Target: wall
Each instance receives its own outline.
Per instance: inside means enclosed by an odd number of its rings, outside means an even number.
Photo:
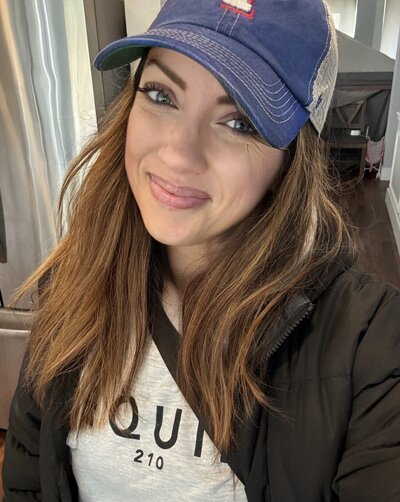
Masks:
[[[380,51],[382,30],[385,7],[385,0],[358,0],[357,17],[355,33],[354,37],[361,42]]]
[[[133,2],[129,0],[125,0],[125,7],[126,19],[127,33],[131,35],[140,33],[146,31],[158,13],[163,3],[166,3],[161,0],[136,0]]]
[[[398,38],[397,37],[400,25],[400,0],[386,0],[386,7],[384,23],[383,27],[381,44],[380,51],[386,54],[390,57],[394,59],[396,58],[397,42]]]
[[[357,0],[327,0],[326,2],[335,20],[335,24],[336,28],[348,35],[353,37],[354,35]],[[339,18],[335,16],[340,16],[340,20],[338,24],[336,21]]]
[[[386,143],[385,150],[385,154],[383,164],[383,175],[382,179],[389,179],[388,172],[389,174],[392,167],[395,143],[398,125],[397,114],[400,110],[400,31],[398,35],[397,54],[394,71],[391,97],[385,143]],[[400,170],[400,165],[396,167]]]
[[[386,203],[396,241],[399,252],[400,254],[400,112],[397,113],[398,124],[396,136],[391,179],[386,197]]]
[[[391,176],[386,198],[386,203],[391,221],[397,244],[400,254],[400,31],[398,35],[397,56],[395,66],[388,122],[384,163],[384,169],[388,171],[391,167]]]
[[[113,41],[126,36],[126,30],[124,6],[124,0],[83,0],[85,15],[87,36],[90,60],[92,62],[101,49]],[[91,71],[97,118],[98,122],[102,117],[109,103],[119,94],[120,90],[124,85],[126,77],[122,70],[100,72],[91,64]]]

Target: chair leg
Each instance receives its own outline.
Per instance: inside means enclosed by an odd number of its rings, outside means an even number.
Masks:
[[[359,176],[361,180],[364,176],[365,168],[365,161],[367,148],[366,145],[362,148],[361,152],[360,167],[360,171]]]

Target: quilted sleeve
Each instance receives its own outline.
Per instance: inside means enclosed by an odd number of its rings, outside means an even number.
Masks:
[[[391,294],[383,300],[362,336],[355,356],[353,368],[353,397],[352,410],[348,428],[344,452],[339,465],[333,487],[341,502],[395,502],[400,500],[400,295]]]

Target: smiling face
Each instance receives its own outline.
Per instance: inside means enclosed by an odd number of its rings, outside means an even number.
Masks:
[[[128,179],[146,227],[153,238],[171,248],[183,247],[203,254],[217,238],[246,218],[259,203],[273,182],[282,164],[284,153],[257,140],[251,127],[214,76],[193,60],[177,52],[154,47],[149,53],[140,81],[140,85],[129,119],[127,132],[125,162]]]

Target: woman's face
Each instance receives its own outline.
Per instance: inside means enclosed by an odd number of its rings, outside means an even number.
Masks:
[[[206,250],[222,234],[246,218],[258,204],[273,182],[282,164],[284,153],[255,139],[254,132],[214,76],[200,65],[184,55],[171,50],[155,48],[150,50],[140,83],[140,87],[131,111],[128,124],[125,159],[126,169],[130,185],[148,232],[159,242],[172,247],[194,247]]]

